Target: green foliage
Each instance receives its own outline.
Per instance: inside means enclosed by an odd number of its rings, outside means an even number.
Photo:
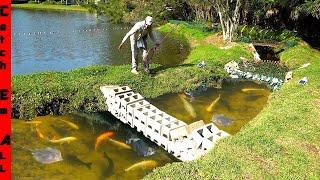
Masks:
[[[259,27],[251,27],[244,25],[245,26],[240,26],[237,31],[238,36],[237,36],[236,40],[238,41],[245,42],[247,43],[252,41],[253,40],[257,40],[283,42],[286,48],[287,47],[292,47],[296,45],[297,45],[300,40],[300,39],[297,34],[297,32],[290,31],[285,29],[286,30],[279,30],[277,31],[269,29],[263,29]]]
[[[28,4],[38,4],[38,2],[31,0],[33,1],[28,1]]]
[[[91,10],[89,11],[95,10],[99,16],[100,15],[103,14],[109,17],[109,20],[115,23],[119,23],[123,21],[123,19],[124,15],[127,10],[125,3],[121,0],[108,0],[107,3],[105,3],[101,1],[97,5],[93,3],[90,3],[86,6]]]

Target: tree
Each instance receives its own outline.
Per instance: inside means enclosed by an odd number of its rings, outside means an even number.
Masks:
[[[219,16],[221,26],[223,34],[223,40],[231,42],[235,32],[239,24],[240,13],[240,9],[242,1],[243,0],[210,0],[217,12]]]

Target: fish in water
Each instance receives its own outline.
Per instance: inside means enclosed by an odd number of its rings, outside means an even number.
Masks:
[[[61,152],[59,150],[49,147],[47,147],[43,149],[39,149],[32,151],[32,153],[33,157],[39,162],[44,164],[48,164],[60,161],[64,160],[63,159],[61,155]]]
[[[108,156],[106,152],[104,152],[104,155],[103,153],[105,159],[106,159],[108,163],[108,167],[107,168],[103,170],[103,178],[105,178],[111,176],[114,172],[113,173],[114,169],[114,163],[112,159]]]
[[[115,145],[124,149],[131,149],[131,145],[130,147],[128,144],[114,140],[114,139],[109,138],[108,141]]]
[[[42,134],[38,128],[38,124],[36,124],[35,130],[37,134],[37,135],[39,138],[44,139],[45,138],[43,134]]]
[[[152,160],[145,160],[140,162],[139,162],[125,169],[125,173],[126,172],[139,168],[148,169],[156,167],[158,163],[156,161]]]
[[[260,89],[252,88],[244,88],[240,90],[243,92],[256,91],[265,91],[265,89],[259,88]]]
[[[155,148],[154,148],[150,146],[145,142],[142,139],[138,138],[130,138],[125,142],[129,144],[130,144],[133,150],[140,156],[150,156],[156,153]]]
[[[220,126],[226,126],[230,125],[233,121],[225,116],[226,115],[220,114],[219,115],[215,115],[213,116],[211,121]]]
[[[48,140],[49,142],[54,143],[61,143],[61,144],[66,142],[71,143],[69,142],[74,141],[78,139],[75,137],[63,137],[65,138],[58,139],[54,139]]]
[[[193,107],[184,97],[184,95],[180,94],[179,93],[179,97],[183,103],[185,109],[189,114],[192,118],[196,118],[197,116],[197,115]]]
[[[245,99],[247,101],[255,101],[263,97],[262,95],[254,95],[250,94],[246,96]]]
[[[100,135],[96,138],[95,149],[96,150],[97,150],[99,145],[100,145],[102,141],[111,137],[112,135],[113,137],[113,132],[109,131],[108,131],[106,132],[105,132]]]
[[[212,102],[206,109],[207,112],[212,112],[215,105],[219,102],[221,96],[219,93],[219,96],[213,101]]]
[[[79,126],[71,122],[58,118],[57,120],[61,121],[65,123],[71,127],[72,128],[78,130],[79,128]]]
[[[28,124],[33,124],[37,125],[43,123],[40,121],[35,121],[31,120],[33,121],[26,121],[23,123]]]
[[[92,164],[93,163],[89,162],[88,163],[81,160],[76,156],[74,155],[68,154],[64,157],[65,161],[69,162],[69,163],[74,165],[83,166],[89,169],[90,170],[91,170],[91,166]]]

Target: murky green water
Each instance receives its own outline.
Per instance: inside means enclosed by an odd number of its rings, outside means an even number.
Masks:
[[[258,114],[266,103],[270,92],[266,86],[257,84],[253,82],[240,82],[231,84],[225,83],[222,89],[216,89],[212,88],[192,98],[179,94],[172,94],[164,95],[149,101],[160,109],[177,118],[189,124],[202,119],[206,123],[210,123],[213,117],[219,117],[219,115],[225,115],[223,116],[230,120],[225,124],[221,125],[221,123],[214,123],[220,128],[231,134],[238,132],[241,128]],[[181,97],[183,96],[195,112],[190,114],[190,106],[186,108]],[[212,107],[208,107],[220,96],[220,97]]]
[[[45,139],[41,138],[37,132],[35,124],[27,124],[22,120],[13,120],[12,124],[13,138],[13,158],[12,165],[13,179],[71,179],[139,179],[145,175],[153,169],[155,165],[144,166],[125,172],[125,169],[136,163],[145,160],[152,160],[156,162],[156,166],[160,166],[173,161],[170,156],[163,150],[155,146],[149,141],[133,131],[127,126],[120,123],[111,117],[106,117],[88,116],[86,117],[74,115],[67,115],[65,116],[53,116],[37,117],[32,121],[42,121],[37,127],[39,133],[44,135]],[[128,138],[139,137],[149,145],[155,149],[155,154],[147,157],[140,156],[133,150],[123,148],[106,140],[101,143],[95,151],[95,140],[102,132],[110,131],[114,133],[112,139],[125,143]],[[64,160],[50,164],[42,164],[36,161],[32,156],[31,151],[26,149],[34,150],[47,147],[52,147],[60,150]],[[75,137],[78,139],[69,143],[57,144],[49,142],[46,139],[59,139],[64,137]],[[79,126],[78,130],[73,128],[60,119],[71,122]],[[101,123],[96,122],[97,118],[101,120],[107,120],[107,122]],[[92,163],[90,170],[84,163]],[[107,159],[106,155],[112,159],[112,162]]]
[[[76,114],[71,115],[36,117],[33,122],[41,121],[39,125],[25,123],[23,120],[13,120],[12,124],[13,138],[13,161],[12,166],[14,179],[34,178],[47,179],[136,179],[140,179],[156,167],[165,165],[167,163],[177,161],[173,157],[144,137],[136,132],[128,126],[121,123],[109,114],[98,114],[94,115]],[[243,126],[260,112],[268,99],[269,91],[265,86],[259,85],[252,82],[240,82],[242,83],[224,84],[222,89],[209,89],[204,93],[194,96],[192,99],[184,95],[174,94],[169,94],[149,101],[162,110],[189,124],[198,120],[204,120],[205,123],[211,123],[212,116],[219,117],[223,113],[225,121],[218,122],[218,127],[232,134],[238,132]],[[96,137],[105,132],[113,132],[112,139],[124,143],[131,138],[140,138],[149,146],[155,150],[155,154],[145,157],[139,156],[137,152],[132,149],[128,149],[113,143],[105,139],[95,151]],[[46,147],[52,147],[60,150],[64,161],[57,162],[50,164],[41,164],[34,159],[31,152]],[[65,137],[74,137],[78,139],[69,143],[57,144],[48,141],[53,139],[57,140]],[[150,160],[154,163],[150,163],[146,166],[141,166],[126,172],[125,169],[144,160]],[[65,122],[71,122],[77,125],[80,129],[76,129]],[[190,113],[190,108],[194,110],[194,114]],[[91,168],[88,167],[88,163],[92,163]],[[113,160],[108,160],[106,156]]]

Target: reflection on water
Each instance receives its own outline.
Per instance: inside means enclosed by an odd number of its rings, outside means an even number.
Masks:
[[[160,166],[173,161],[171,156],[161,149],[154,145],[149,141],[133,131],[130,127],[117,122],[118,121],[108,116],[93,116],[67,115],[63,116],[52,116],[38,117],[33,120],[37,123],[26,123],[22,120],[12,120],[13,136],[13,161],[12,165],[13,179],[33,178],[48,179],[113,179],[139,179],[148,173],[156,166]],[[43,149],[49,147],[60,150],[63,160],[49,164],[41,164],[33,158],[32,152],[38,149]],[[139,156],[135,149],[129,148],[124,143],[129,139],[140,139],[155,150],[155,154],[145,157]],[[95,151],[95,143],[98,136],[106,131],[113,132],[112,141],[106,140],[103,141]],[[68,142],[60,143],[54,143],[54,140],[58,141],[66,137],[71,137],[75,138]],[[144,160],[143,164],[127,169],[131,166]],[[74,123],[78,129],[70,124],[68,122]]]
[[[94,14],[80,12],[40,11],[17,9],[12,9],[12,52],[13,74],[23,74],[41,71],[55,70],[60,71],[73,69],[79,67],[95,64],[107,64],[112,65],[127,64],[131,64],[131,54],[129,40],[122,50],[118,51],[117,47],[128,30],[124,29],[132,26],[120,25],[116,25],[109,23],[103,18],[97,19]],[[176,65],[186,58],[186,50],[181,51],[180,46],[181,42],[166,40],[161,47],[159,52],[153,57],[153,62],[169,65]],[[45,35],[29,35],[27,34],[36,32],[46,32]],[[83,31],[91,29],[107,29],[108,30],[98,31]],[[58,33],[50,34],[50,32],[60,32]],[[156,37],[161,38],[159,33]]]
[[[219,128],[231,134],[235,134],[237,132],[248,122],[258,114],[266,103],[270,93],[267,87],[251,82],[238,82],[238,83],[224,84],[222,89],[216,89],[212,88],[203,93],[192,98],[179,94],[170,94],[159,97],[149,101],[155,106],[173,116],[189,124],[198,120],[202,120],[206,123],[214,122]],[[187,100],[188,105],[187,106],[185,100]]]

